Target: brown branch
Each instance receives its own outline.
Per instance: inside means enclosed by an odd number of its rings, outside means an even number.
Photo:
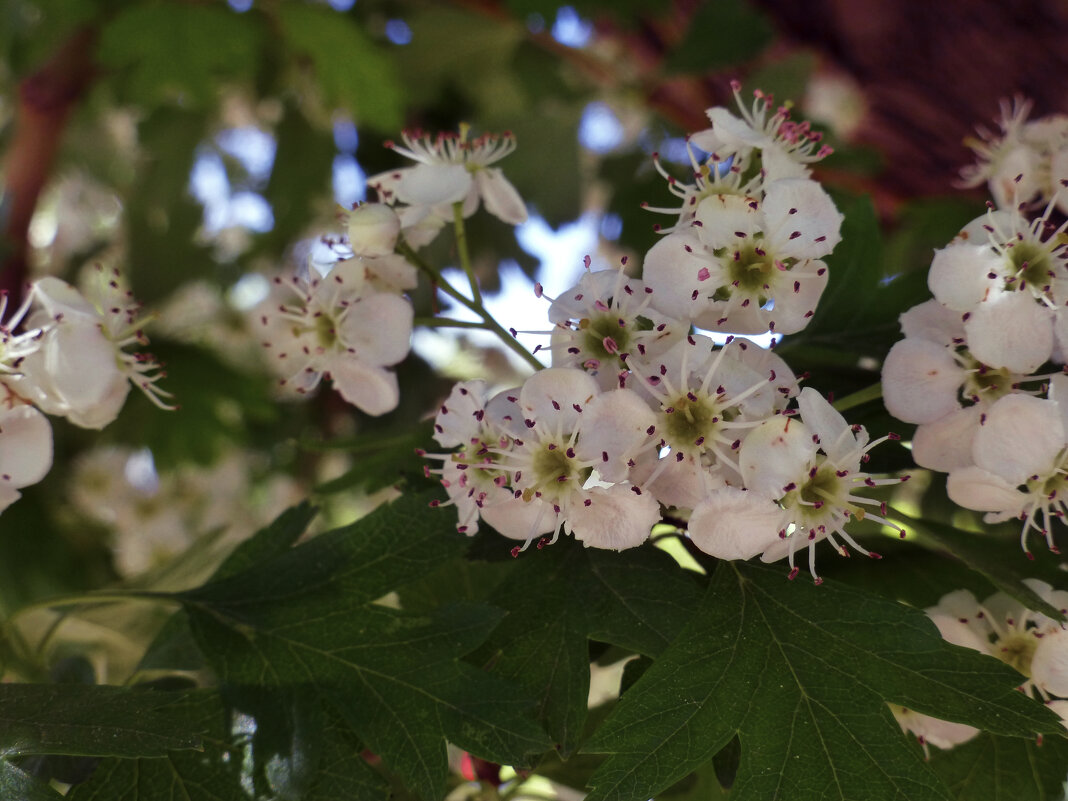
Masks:
[[[24,289],[28,270],[29,228],[41,192],[50,176],[65,126],[71,112],[84,95],[94,76],[92,56],[96,33],[94,29],[82,28],[73,34],[56,52],[48,63],[20,82],[14,134],[4,158],[3,237],[0,266],[0,290],[6,290],[16,302]]]

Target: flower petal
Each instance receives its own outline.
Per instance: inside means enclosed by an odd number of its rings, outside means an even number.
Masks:
[[[477,169],[473,177],[487,211],[508,224],[518,225],[526,221],[528,216],[525,203],[515,188],[505,177],[500,168],[490,168]]]
[[[949,349],[930,340],[907,338],[896,342],[886,357],[882,373],[883,401],[888,411],[897,419],[910,423],[929,423],[940,419],[961,407],[958,396],[966,377],[965,371],[958,365]]]
[[[778,539],[778,533],[784,524],[784,511],[768,498],[733,487],[724,487],[714,491],[694,509],[688,528],[691,539],[700,550],[714,557],[727,560],[748,559],[762,552]]]

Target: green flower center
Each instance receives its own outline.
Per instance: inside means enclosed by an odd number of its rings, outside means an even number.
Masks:
[[[995,644],[995,654],[1003,661],[1030,679],[1032,661],[1038,642],[1037,638],[1027,631],[1011,633],[1003,639],[999,639]]]
[[[702,393],[690,396],[684,395],[669,403],[663,403],[662,408],[665,413],[662,431],[666,442],[672,447],[684,452],[693,447],[711,441],[719,426],[729,418],[720,404],[706,394]],[[673,409],[671,413],[666,413],[668,409]]]
[[[1020,287],[1022,283],[1028,286],[1041,288],[1050,285],[1053,271],[1049,252],[1044,248],[1029,241],[1020,241],[1008,251],[1008,256],[1014,267],[1014,272],[1018,277],[1015,287]]]
[[[628,353],[631,343],[630,334],[625,326],[620,326],[617,318],[606,314],[591,318],[583,318],[579,323],[579,329],[584,332],[583,343],[583,351],[588,355],[603,361],[608,360],[618,359],[618,353]],[[615,353],[611,352],[605,342],[614,342]]]

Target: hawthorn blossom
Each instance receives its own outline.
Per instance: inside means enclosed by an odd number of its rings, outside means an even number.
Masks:
[[[864,555],[880,558],[859,545],[844,529],[850,519],[870,519],[888,526],[893,525],[881,515],[865,510],[866,505],[882,510],[883,503],[856,493],[864,487],[872,488],[903,479],[875,479],[861,469],[869,450],[890,436],[869,443],[863,426],[850,426],[817,391],[806,387],[797,398],[801,419],[781,414],[764,421],[747,435],[740,448],[739,459],[744,488],[730,487],[712,496],[695,508],[689,534],[702,550],[721,559],[760,552],[762,561],[771,562],[788,556],[791,579],[799,573],[793,558],[799,549],[809,547],[809,569],[817,584],[822,582],[815,569],[814,543],[826,538],[844,555],[849,553],[838,537]]]
[[[53,458],[53,443],[51,427],[46,417],[33,407],[19,402],[9,397],[0,408],[0,511],[7,508],[20,497],[19,489],[39,482],[50,470]]]
[[[142,329],[147,321],[140,313],[141,307],[122,283],[118,270],[108,270],[98,265],[85,295],[62,280],[52,277],[41,278],[31,286],[31,298],[40,308],[31,315],[26,324],[43,330],[40,348],[27,355],[22,363],[21,376],[14,383],[19,393],[47,413],[64,416],[80,427],[99,429],[113,421],[123,406],[131,384],[137,386],[153,404],[163,409],[174,409],[166,400],[171,395],[156,385],[165,375],[151,355],[141,352],[128,352],[127,347],[148,344]]]
[[[734,80],[731,85],[741,117],[736,116],[724,107],[717,107],[706,110],[712,124],[711,128],[693,135],[690,140],[699,147],[722,158],[729,156],[746,156],[753,151],[759,152],[761,174],[768,182],[784,178],[807,178],[810,172],[807,165],[823,159],[832,152],[831,148],[822,142],[822,134],[813,130],[807,121],[799,122],[791,120],[792,107],[789,103],[774,107],[774,97],[759,90],[754,91],[754,100],[748,108],[741,97],[741,84]]]
[[[629,277],[620,269],[586,272],[575,286],[561,293],[552,303],[549,310],[549,319],[554,325],[551,343],[553,365],[581,367],[596,376],[601,387],[606,390],[615,387],[628,370],[628,360],[632,355],[636,358],[651,357],[663,352],[682,336],[686,328],[684,324],[660,313],[651,307],[653,291],[640,280]],[[590,258],[586,256],[587,270]]]
[[[402,132],[403,146],[388,141],[385,146],[417,162],[416,166],[393,170],[371,177],[367,183],[378,192],[383,201],[391,204],[398,201],[420,211],[408,216],[401,214],[401,223],[405,231],[421,224],[426,216],[437,216],[442,222],[452,218],[451,210],[441,209],[460,202],[465,217],[475,212],[481,200],[488,212],[514,226],[527,219],[526,207],[521,197],[499,168],[491,166],[515,150],[515,138],[509,133],[498,135],[486,134],[469,140],[467,126],[462,126],[459,134],[439,132],[436,136],[419,132]]]
[[[739,333],[762,333],[769,330],[784,334],[799,332],[808,324],[828,280],[827,265],[819,259],[829,254],[840,240],[841,215],[826,192],[815,182],[801,177],[770,182],[762,200],[731,195],[715,195],[700,201],[691,228],[664,236],[647,254],[643,278],[655,293],[654,306],[669,316],[693,320],[696,325],[709,330]]]
[[[395,374],[386,368],[403,360],[409,351],[413,317],[411,305],[398,294],[376,291],[367,287],[364,266],[358,258],[337,263],[326,276],[299,276],[275,279],[276,285],[296,296],[296,302],[279,304],[266,309],[258,318],[264,332],[263,344],[276,370],[283,375],[279,384],[304,395],[316,388],[323,377],[329,377],[334,387],[345,400],[368,414],[381,415],[395,408],[399,400],[399,391]]]

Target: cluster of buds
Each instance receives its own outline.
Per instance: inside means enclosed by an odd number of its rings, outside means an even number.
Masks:
[[[1003,593],[997,593],[981,603],[968,590],[958,590],[942,597],[936,605],[925,610],[945,641],[992,656],[1010,665],[1026,678],[1019,689],[1041,700],[1060,716],[1068,729],[1068,629],[1046,615],[1029,610]],[[913,732],[925,747],[929,744],[945,749],[964,743],[979,734],[979,730],[967,725],[945,721],[896,706],[893,711],[903,729]],[[1026,579],[1025,583],[1043,600],[1068,615],[1068,592],[1057,590],[1037,579]]]
[[[883,395],[888,410],[898,419],[918,425],[913,441],[913,456],[918,465],[948,474],[949,496],[961,506],[986,513],[986,522],[1022,519],[1021,545],[1028,554],[1028,533],[1036,531],[1056,550],[1051,520],[1064,515],[1065,468],[1068,462],[1068,379],[1054,366],[1068,363],[1068,250],[1064,237],[1068,224],[1056,227],[1050,218],[1063,192],[1049,196],[1033,187],[1044,182],[1049,170],[1034,167],[1040,174],[1018,174],[1010,183],[1023,189],[1007,209],[990,204],[987,213],[967,225],[948,246],[935,252],[927,282],[935,298],[909,310],[900,317],[905,338],[892,348],[883,367]],[[1005,137],[996,148],[992,139],[980,153],[987,161],[975,174],[989,174],[991,192],[998,198],[1007,193],[993,164],[1039,164],[1039,152],[1025,158],[1019,151],[1035,138],[1024,133],[1034,124],[1042,131],[1068,135],[1068,117],[1023,124],[1024,113],[1016,113],[1005,125]],[[1046,203],[1038,209],[1031,202],[1037,192]]]
[[[827,194],[809,175],[809,164],[830,152],[806,124],[791,121],[788,106],[773,110],[772,98],[758,92],[755,103],[738,118],[722,107],[709,110],[712,128],[690,137],[694,184],[668,181],[682,208],[655,210],[676,215],[676,221],[646,256],[643,279],[631,278],[621,269],[591,272],[550,302],[552,367],[534,375],[521,386],[491,396],[483,382],[459,383],[436,416],[436,440],[449,451],[432,455],[442,466],[426,471],[439,477],[459,515],[458,529],[473,534],[481,520],[524,545],[550,543],[565,531],[591,547],[622,549],[642,544],[667,507],[671,520],[685,520],[689,538],[704,552],[722,559],[788,559],[793,577],[797,552],[809,546],[809,570],[818,582],[813,544],[826,538],[845,555],[847,545],[876,558],[844,530],[849,520],[867,518],[887,525],[881,502],[863,494],[870,488],[900,479],[876,479],[863,470],[872,443],[861,426],[851,426],[813,389],[800,390],[793,372],[778,355],[732,335],[722,347],[692,328],[740,333],[795,332],[805,328],[827,281],[826,257],[840,239],[841,216]],[[699,161],[695,146],[710,154]]]
[[[122,282],[118,272],[98,265],[93,271],[84,293],[56,277],[45,277],[32,284],[24,302],[7,317],[8,296],[0,298],[0,466],[0,511],[20,497],[19,489],[39,482],[52,465],[52,431],[45,414],[67,418],[73,425],[100,430],[115,419],[124,404],[131,384],[141,389],[148,399],[161,408],[170,409],[168,393],[156,386],[163,374],[151,355],[131,349],[146,343],[140,308]]]

